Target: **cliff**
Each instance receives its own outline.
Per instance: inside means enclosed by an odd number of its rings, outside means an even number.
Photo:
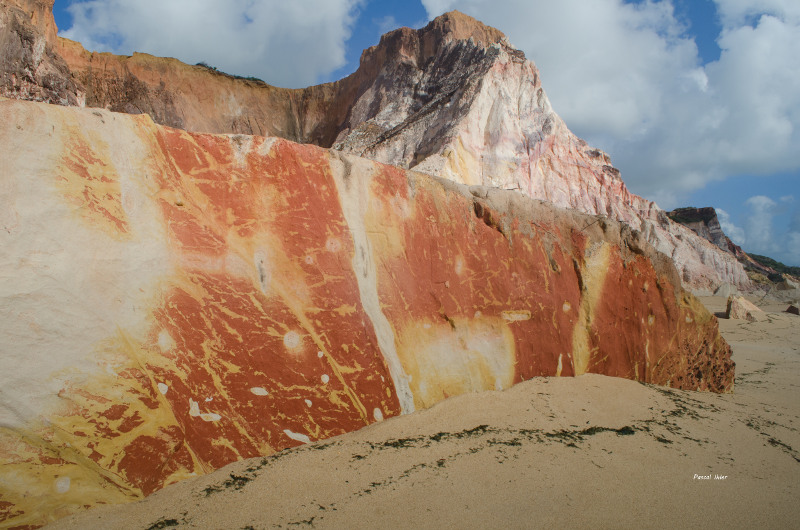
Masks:
[[[758,261],[749,255],[740,247],[728,238],[722,229],[715,209],[711,207],[698,208],[690,207],[684,207],[668,212],[667,215],[674,221],[685,226],[702,238],[712,243],[720,249],[733,255],[749,271],[781,281],[781,275],[777,270]]]
[[[69,67],[55,49],[58,41],[52,14],[53,0],[1,0],[0,5],[0,97],[7,97],[67,105],[83,104],[81,90],[74,81]]]
[[[646,234],[650,243],[673,259],[686,286],[706,289],[726,282],[747,289],[751,284],[741,264],[733,257],[669,219],[657,205],[629,192],[607,155],[574,136],[550,106],[536,67],[499,32],[461,13],[451,11],[418,30],[402,28],[383,35],[379,44],[363,52],[358,71],[338,82],[295,90],[272,87],[258,80],[237,78],[202,66],[190,66],[175,60],[135,53],[131,58],[85,51],[80,44],[47,34],[49,43],[68,66],[72,80],[88,106],[135,114],[148,113],[156,122],[194,132],[237,133],[274,136],[335,149],[462,183],[514,189],[527,196],[621,221]]]
[[[2,186],[0,282],[0,426],[0,521],[7,526],[39,525],[85,507],[133,500],[187,476],[209,472],[230,462],[337,435],[465,392],[505,388],[531,377],[598,373],[686,389],[731,391],[734,365],[714,317],[682,288],[674,265],[625,224],[536,201],[516,192],[456,183],[331,150],[258,136],[197,134],[156,125],[149,116],[0,100],[0,142],[6,154],[0,172]]]
[[[670,219],[687,227],[697,234],[715,245],[724,251],[729,252],[741,260],[745,255],[744,251],[729,239],[722,229],[717,216],[716,210],[712,207],[697,208],[691,207],[684,207],[666,213]]]

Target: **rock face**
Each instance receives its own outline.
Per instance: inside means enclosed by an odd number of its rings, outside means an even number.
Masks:
[[[53,0],[5,0],[0,3],[0,96],[67,105],[77,105],[83,103],[81,90],[73,80],[68,66],[54,48],[56,40],[56,29],[52,14]]]
[[[722,229],[715,209],[712,207],[697,208],[691,207],[675,209],[667,213],[668,217],[674,221],[688,227],[701,237],[711,242],[724,251],[729,252],[739,258],[746,256],[743,250],[729,239]]]
[[[702,238],[712,243],[722,250],[731,254],[749,270],[772,277],[780,275],[776,270],[757,261],[750,256],[726,236],[721,227],[715,209],[711,207],[697,208],[691,207],[677,209],[667,213],[670,219],[685,226]]]
[[[733,363],[713,317],[682,286],[672,262],[625,224],[532,200],[518,193],[479,186],[469,187],[319,147],[254,136],[197,134],[155,125],[149,117],[8,100],[0,102],[0,142],[6,154],[0,169],[0,246],[0,334],[3,338],[0,355],[0,520],[4,526],[37,525],[88,506],[133,500],[189,475],[208,472],[230,462],[329,437],[466,392],[506,388],[530,377],[600,373],[680,388],[724,392],[733,389]]]
[[[385,34],[378,45],[364,51],[358,71],[338,82],[297,90],[275,88],[257,80],[236,78],[209,69],[142,54],[125,57],[85,51],[80,44],[59,38],[54,43],[85,96],[85,105],[123,112],[149,114],[156,122],[197,132],[259,134],[329,147],[404,168],[411,168],[460,183],[513,189],[528,196],[625,222],[645,234],[650,243],[673,259],[686,286],[712,288],[726,282],[747,289],[751,283],[737,259],[673,222],[653,203],[630,193],[607,155],[574,136],[550,106],[535,66],[498,31],[460,13],[451,11],[419,30],[404,28]]]

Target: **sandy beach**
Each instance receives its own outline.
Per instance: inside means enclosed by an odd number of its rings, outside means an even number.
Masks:
[[[506,391],[458,396],[424,411],[378,423],[354,433],[293,449],[270,457],[238,462],[206,476],[174,484],[134,504],[104,507],[62,520],[47,528],[295,528],[527,528],[534,527],[667,528],[697,526],[705,528],[797,527],[800,509],[800,317],[783,313],[786,304],[760,304],[769,316],[764,322],[719,319],[722,333],[732,347],[736,370],[735,392],[723,395],[675,390],[597,375],[530,380]],[[701,300],[713,312],[724,311],[725,299],[708,297]]]

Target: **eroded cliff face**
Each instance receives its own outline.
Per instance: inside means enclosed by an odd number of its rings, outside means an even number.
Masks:
[[[336,435],[467,392],[506,388],[530,377],[599,373],[681,388],[724,392],[733,389],[733,363],[713,317],[681,287],[674,265],[625,224],[560,208],[510,191],[463,185],[322,148],[255,136],[195,134],[155,125],[149,117],[7,100],[0,102],[0,142],[6,154],[1,166],[0,257],[0,415],[0,519],[4,525],[39,525],[85,507],[137,499],[181,478],[214,470],[229,462]]]
[[[464,27],[486,28],[481,23],[456,11],[439,17],[422,30],[399,29],[384,36],[379,45],[364,52],[360,72],[373,63],[381,63],[374,83],[357,97],[333,147],[399,167],[408,167],[457,182],[511,189],[537,199],[622,221],[645,233],[650,243],[673,259],[686,285],[697,288],[730,283],[746,288],[751,284],[741,264],[733,257],[668,218],[656,204],[630,193],[606,154],[573,135],[551,107],[536,68],[498,32],[478,37],[469,36]]]
[[[69,67],[55,49],[56,38],[56,29],[52,14],[53,0],[2,0],[0,4],[0,97],[8,97],[66,105],[83,104],[82,91],[72,78]]]
[[[743,258],[745,254],[743,250],[729,239],[722,229],[716,211],[713,207],[696,208],[692,207],[686,207],[667,212],[667,214],[672,220],[689,228],[701,237],[709,241],[724,251],[728,252],[739,258]]]
[[[733,257],[673,222],[653,203],[630,193],[606,154],[574,136],[550,106],[535,66],[510,45],[502,33],[456,11],[440,16],[421,30],[402,28],[384,35],[378,45],[364,51],[358,71],[335,83],[294,90],[273,87],[257,80],[237,78],[202,67],[142,54],[125,57],[87,51],[78,43],[54,37],[52,20],[40,23],[48,42],[67,63],[72,80],[86,105],[134,114],[147,113],[158,123],[197,132],[269,135],[336,149],[393,165],[417,170],[458,182],[514,189],[530,197],[622,221],[645,233],[652,245],[673,258],[686,286],[705,289],[725,282],[747,289],[751,284],[741,264]],[[48,13],[35,15],[43,22]],[[27,97],[23,89],[16,97]]]

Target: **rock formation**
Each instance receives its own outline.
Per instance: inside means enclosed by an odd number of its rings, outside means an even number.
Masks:
[[[82,104],[82,95],[79,88],[73,80],[68,66],[55,49],[57,41],[55,24],[53,20],[52,11],[53,0],[1,0],[0,5],[0,97],[8,97],[68,105]]]
[[[667,212],[667,216],[674,221],[688,227],[701,237],[711,242],[721,249],[734,255],[738,258],[742,258],[745,254],[743,250],[729,239],[722,229],[715,209],[711,207],[696,208],[692,207],[686,207]]]
[[[730,391],[734,383],[730,349],[718,333],[716,321],[681,285],[748,284],[739,263],[669,218],[652,203],[629,193],[606,155],[573,136],[550,107],[534,66],[497,31],[457,12],[444,15],[420,30],[399,29],[365,52],[358,72],[336,83],[292,91],[141,53],[128,57],[86,52],[79,44],[57,37],[50,0],[0,0],[1,94],[13,100],[0,100],[0,243],[2,247],[0,301],[0,524],[33,528],[77,509],[138,498],[186,476],[208,472],[229,462],[340,434],[465,392],[504,388],[531,377],[597,373],[686,389]]]
[[[741,248],[729,239],[722,229],[717,216],[716,210],[712,207],[697,208],[693,207],[684,207],[666,213],[672,220],[687,227],[702,238],[714,244],[722,250],[731,254],[744,266],[746,270],[773,278],[781,278],[780,272],[754,259]]]
[[[728,392],[733,386],[733,363],[713,317],[686,291],[670,259],[654,250],[642,234],[617,221],[567,210],[516,193],[477,185],[470,187],[319,147],[257,136],[195,134],[154,124],[150,117],[7,100],[0,102],[1,187],[0,336],[4,337],[0,362],[0,521],[7,526],[38,525],[84,507],[133,500],[189,475],[208,472],[230,462],[329,437],[466,392],[504,388],[531,377],[599,373],[680,388]]]
[[[358,71],[337,82],[296,90],[276,88],[257,80],[237,78],[208,68],[140,54],[127,57],[85,51],[80,44],[47,34],[50,43],[65,60],[88,106],[149,115],[158,123],[197,132],[269,135],[336,149],[463,183],[514,189],[531,197],[621,221],[644,233],[657,249],[672,257],[686,286],[712,289],[725,282],[747,289],[751,284],[738,260],[673,222],[653,203],[630,193],[607,155],[574,136],[550,106],[535,66],[498,31],[460,13],[451,11],[419,30],[402,28],[384,35],[378,45],[364,51]]]

